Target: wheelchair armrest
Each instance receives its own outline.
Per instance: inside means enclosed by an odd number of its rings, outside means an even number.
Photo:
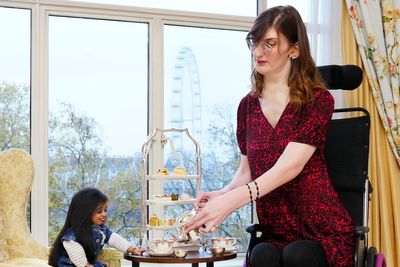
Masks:
[[[248,224],[246,228],[246,232],[253,234],[257,232],[262,232],[266,229],[265,228],[263,225],[257,224]],[[357,236],[362,236],[369,232],[369,227],[361,226],[357,226],[356,225],[355,230]]]
[[[257,224],[248,224],[246,228],[246,232],[250,233],[251,234],[258,232],[263,232],[265,228],[263,225]]]
[[[356,226],[355,230],[356,236],[363,236],[367,233],[369,232],[369,227],[361,226]]]
[[[251,236],[249,241],[248,248],[246,254],[246,266],[249,266],[249,261],[251,252],[255,245],[256,245],[261,242],[262,242],[262,236],[258,236],[257,234],[260,233],[265,232],[263,231],[267,228],[265,226],[258,224],[250,224],[245,228],[246,232],[250,233]]]

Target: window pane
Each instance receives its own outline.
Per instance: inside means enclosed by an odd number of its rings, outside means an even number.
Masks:
[[[147,134],[148,48],[148,24],[139,23],[76,18],[56,17],[52,16],[49,20],[49,196],[50,240],[53,241],[64,222],[68,205],[73,194],[84,187],[93,186],[98,188],[108,195],[111,202],[109,209],[108,224],[111,229],[132,240],[138,236],[138,228],[140,221],[139,188],[139,180],[137,172],[140,156],[141,142],[146,139]]]
[[[164,67],[165,127],[188,128],[193,137],[200,143],[202,160],[202,190],[207,191],[219,189],[231,181],[238,165],[240,156],[236,140],[236,111],[240,100],[250,91],[251,56],[245,41],[246,32],[188,27],[174,26],[165,26]],[[184,166],[190,173],[194,172],[194,148],[187,139],[177,135],[170,135],[177,154],[172,153],[171,146],[166,146],[165,157],[165,167],[171,170],[178,166]],[[251,221],[251,211],[250,206],[246,206],[230,216],[215,234],[234,236],[239,238],[241,250],[247,247],[247,235],[244,231],[245,226]],[[194,185],[187,181],[185,185],[177,186],[171,182],[165,184],[170,193],[183,194],[173,190],[188,190],[190,195],[194,194]]]
[[[179,10],[199,12],[212,13],[232,15],[249,16],[256,16],[257,12],[257,0],[250,0],[217,0],[219,1],[211,0],[167,0],[169,1],[161,0],[81,0],[85,2],[100,3],[119,5],[135,6],[166,9]]]
[[[0,8],[0,85],[0,151],[13,147],[21,148],[30,151],[30,49],[31,45],[30,34],[30,18],[31,14],[30,10],[9,8]]]
[[[6,8],[0,7],[0,126],[0,152],[13,147],[30,151],[30,137],[31,133],[30,128],[30,73],[31,69],[30,65],[31,37],[31,11],[26,9]],[[30,228],[31,216],[30,200],[28,201],[27,214],[27,221]]]

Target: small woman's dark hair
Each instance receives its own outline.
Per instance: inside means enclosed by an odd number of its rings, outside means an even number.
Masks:
[[[290,90],[290,101],[297,111],[307,102],[312,101],[317,93],[327,89],[321,80],[319,72],[312,58],[305,25],[296,9],[291,6],[277,6],[266,10],[258,16],[251,30],[247,35],[246,40],[249,47],[253,44],[257,44],[263,41],[264,36],[267,31],[272,28],[285,37],[290,45],[298,45],[299,53],[299,57],[292,60],[291,68],[288,79],[288,83]],[[264,77],[254,69],[251,76],[252,84],[252,94],[260,98],[263,87]]]
[[[90,263],[94,262],[96,260],[94,243],[92,233],[92,216],[96,209],[101,204],[105,203],[109,200],[106,195],[96,188],[89,187],[81,190],[74,195],[71,201],[64,226],[58,235],[53,245],[49,258],[49,265],[53,266],[57,266],[57,262],[63,249],[61,238],[62,238],[67,230],[71,229],[75,232],[77,239],[76,241],[83,247],[87,258]]]

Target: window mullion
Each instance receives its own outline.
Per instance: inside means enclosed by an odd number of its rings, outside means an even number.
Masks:
[[[163,80],[164,74],[164,53],[163,45],[164,35],[163,22],[160,17],[156,17],[149,23],[149,102],[149,127],[148,131],[150,135],[156,128],[164,129],[164,84]],[[161,147],[161,142],[156,138],[157,142],[152,143],[152,148],[149,153],[149,164],[148,168],[150,173],[156,173],[156,169],[164,165],[164,154]],[[161,181],[153,181],[149,182],[149,195],[162,194],[163,190],[163,182]],[[162,214],[162,208],[150,206],[149,209],[149,214]]]
[[[48,245],[48,152],[48,102],[47,55],[47,41],[48,15],[43,8],[39,8],[36,4],[32,9],[32,47],[31,64],[32,68],[31,105],[31,152],[35,165],[35,177],[32,189],[31,198],[32,215],[31,230],[33,237],[40,243],[46,246]]]

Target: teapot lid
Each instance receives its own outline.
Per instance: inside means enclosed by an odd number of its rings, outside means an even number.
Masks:
[[[181,225],[185,223],[195,216],[196,212],[195,208],[190,211],[186,211],[182,213],[178,220]]]

